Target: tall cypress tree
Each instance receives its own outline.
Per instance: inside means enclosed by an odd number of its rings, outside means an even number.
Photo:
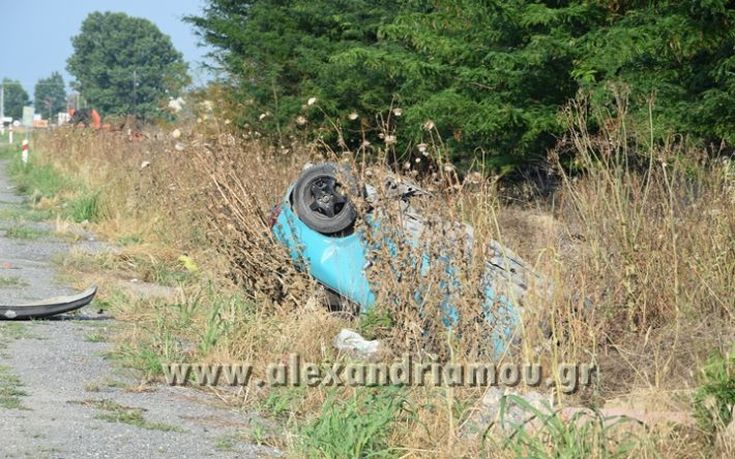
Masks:
[[[312,97],[319,98],[322,111],[312,111],[309,115],[310,126],[318,126],[325,115],[336,116],[367,88],[365,69],[356,69],[338,74],[331,61],[332,56],[348,49],[375,45],[378,41],[378,28],[391,21],[396,11],[394,0],[249,0],[243,1],[211,0],[202,17],[187,17],[205,41],[219,49],[213,56],[228,73],[234,85],[233,97],[244,104],[240,119],[241,123],[258,121],[261,126],[272,131],[293,128],[305,102]]]
[[[399,152],[426,138],[422,125],[430,119],[456,162],[469,164],[480,158],[499,169],[523,166],[543,156],[565,129],[558,113],[581,89],[592,94],[592,104],[614,111],[616,98],[610,87],[622,84],[629,88],[628,111],[643,122],[649,115],[648,100],[655,94],[656,139],[675,132],[690,133],[705,141],[735,141],[735,8],[726,0],[709,0],[705,2],[574,0],[398,0],[392,1],[210,0],[204,16],[190,19],[207,42],[221,49],[220,62],[228,70],[235,85],[234,98],[243,102],[242,123],[258,123],[259,129],[281,134],[298,126],[294,123],[308,97],[319,97],[321,110],[308,110],[307,131],[324,138],[325,127],[340,123],[358,130],[346,142],[375,134],[378,129],[374,116],[400,104],[404,116],[391,126],[396,129]],[[354,111],[361,115],[361,122],[347,123],[345,115]]]

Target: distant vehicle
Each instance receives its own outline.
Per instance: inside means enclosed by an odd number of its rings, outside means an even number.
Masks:
[[[289,250],[291,258],[329,291],[358,305],[363,313],[369,311],[376,303],[376,295],[366,276],[371,248],[361,232],[352,230],[357,216],[356,209],[342,192],[345,182],[354,187],[354,179],[331,162],[308,167],[289,188],[280,203],[273,210],[271,217],[272,230],[277,240]],[[520,258],[494,240],[488,243],[491,253],[487,260],[482,288],[485,299],[480,315],[495,325],[492,339],[495,355],[501,355],[511,341],[520,322],[521,306],[515,304],[506,296],[496,293],[499,283],[510,288],[510,297],[515,299],[524,298],[530,278],[541,279]],[[404,200],[404,232],[407,239],[419,237],[423,223],[421,216],[412,211],[408,203],[410,198],[423,192],[417,186],[401,184],[401,186],[392,185],[394,198]],[[448,296],[443,302],[444,323],[450,327],[458,321],[458,311]],[[454,282],[450,259],[433,260],[424,255],[422,264],[442,263],[446,268],[448,282]],[[364,218],[364,222],[378,230],[377,218]],[[365,187],[366,193],[370,194],[372,187]],[[422,288],[417,285],[417,298]]]

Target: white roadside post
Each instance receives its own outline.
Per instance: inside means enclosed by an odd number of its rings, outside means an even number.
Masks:
[[[13,143],[13,128],[12,123],[9,127],[9,138],[8,143],[11,144]]]
[[[29,131],[31,131],[33,127],[34,111],[34,107],[30,106],[24,106],[22,113],[22,124],[24,128],[24,139],[22,142],[22,161],[24,166],[28,164],[29,148]]]
[[[23,166],[27,165],[29,157],[29,143],[28,139],[24,139],[22,142],[22,152],[21,156],[22,162],[25,165]]]

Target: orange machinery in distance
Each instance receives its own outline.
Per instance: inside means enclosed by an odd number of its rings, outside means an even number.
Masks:
[[[78,125],[100,129],[103,127],[101,117],[95,109],[78,109],[70,108],[68,112],[70,119],[69,123],[76,126]]]

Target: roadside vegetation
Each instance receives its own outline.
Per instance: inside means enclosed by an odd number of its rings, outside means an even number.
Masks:
[[[0,288],[5,288],[25,285],[25,282],[20,278],[16,276],[0,276]]]
[[[95,400],[91,399],[78,402],[79,404],[93,408],[101,412],[94,417],[112,423],[122,423],[132,425],[144,429],[153,430],[181,432],[183,430],[176,426],[164,423],[152,422],[145,419],[144,415],[145,409],[125,406],[111,400],[105,399]]]
[[[9,366],[4,365],[0,365],[0,410],[11,409],[26,409],[22,402],[22,397],[27,395],[23,388],[22,383]],[[10,322],[0,323],[0,355],[6,352],[6,349],[12,340],[32,337],[25,325],[18,323]],[[2,281],[0,278],[0,288],[2,288]]]
[[[0,409],[24,409],[21,398],[27,394],[22,389],[22,383],[15,375],[11,373],[11,369],[4,365],[0,365]]]
[[[152,22],[118,13],[91,13],[73,41],[74,53],[66,62],[82,98],[106,117],[105,129],[62,128],[33,135],[29,165],[20,164],[18,146],[0,149],[19,192],[29,197],[29,210],[0,216],[13,222],[5,236],[36,238],[24,221],[49,218],[74,235],[91,231],[115,247],[102,254],[73,253],[58,260],[73,283],[101,285],[97,304],[123,322],[113,339],[117,361],[140,372],[145,382],[162,382],[164,363],[253,363],[256,373],[293,353],[324,368],[354,359],[333,349],[333,337],[345,327],[382,342],[381,360],[388,362],[410,353],[417,361],[461,364],[486,361],[539,363],[549,377],[570,361],[598,368],[593,386],[567,394],[559,377],[538,389],[549,403],[541,407],[510,397],[535,420],[507,430],[501,418],[473,432],[486,390],[481,387],[250,387],[239,390],[210,389],[234,408],[258,411],[274,422],[255,426],[242,437],[305,457],[732,457],[735,453],[735,350],[735,164],[732,159],[735,88],[735,11],[728,2],[625,1],[481,2],[464,0],[352,1],[208,0],[200,15],[186,18],[213,51],[221,78],[182,101],[176,98],[189,80],[182,57]],[[402,242],[395,202],[381,201],[379,233],[357,219],[376,252],[367,272],[376,287],[377,307],[362,317],[324,307],[324,291],[295,265],[274,240],[268,223],[271,210],[307,162],[344,162],[363,183],[383,184],[388,174],[416,181],[434,195],[414,203],[428,221],[419,248]],[[548,281],[530,284],[520,331],[503,355],[492,355],[498,325],[483,319],[483,263],[492,239],[514,249]],[[142,413],[96,401],[108,421],[143,423]],[[29,97],[19,85],[7,80],[8,114],[17,118]],[[452,292],[459,319],[447,328],[442,301]],[[603,414],[609,410],[646,412],[649,422]],[[134,115],[151,123],[139,133],[133,119],[114,121],[110,115]],[[431,264],[425,271],[414,262],[425,254],[452,262]],[[463,228],[452,221],[473,226],[473,242],[459,244]],[[226,437],[220,443],[224,450],[241,437]],[[374,205],[352,196],[360,211]],[[163,107],[180,107],[177,122]],[[41,94],[51,110],[55,96]]]
[[[270,235],[267,216],[305,163],[332,159],[349,163],[358,176],[378,183],[388,167],[432,189],[436,198],[418,204],[423,212],[442,221],[462,221],[474,225],[477,252],[491,237],[512,248],[553,281],[553,295],[539,289],[537,299],[528,302],[519,343],[501,361],[540,363],[551,374],[564,362],[591,363],[599,369],[594,386],[569,395],[553,388],[547,394],[554,405],[547,409],[524,407],[544,423],[507,436],[496,424],[478,436],[466,433],[467,422],[481,405],[484,388],[448,387],[334,388],[251,387],[242,391],[217,390],[220,397],[236,408],[258,411],[275,422],[249,431],[250,440],[290,450],[291,455],[309,457],[559,457],[651,457],[698,457],[732,451],[731,438],[723,434],[731,409],[733,320],[735,281],[735,166],[676,136],[659,141],[630,121],[624,109],[613,110],[595,133],[588,131],[586,100],[578,100],[563,112],[570,131],[546,157],[551,192],[504,181],[481,167],[457,172],[440,142],[428,145],[417,161],[393,164],[395,143],[389,141],[340,152],[295,140],[277,149],[251,132],[232,131],[230,121],[207,113],[175,126],[151,129],[140,139],[118,132],[60,129],[34,138],[30,166],[13,165],[13,174],[31,197],[33,211],[48,211],[67,224],[85,226],[117,247],[113,252],[95,256],[78,253],[59,261],[80,288],[92,280],[102,287],[98,304],[120,319],[115,355],[123,364],[140,370],[148,381],[162,381],[162,364],[169,362],[252,362],[258,371],[297,352],[304,361],[326,365],[351,360],[331,347],[338,330],[350,327],[386,344],[386,362],[405,354],[459,364],[488,358],[487,327],[475,320],[483,296],[473,286],[479,266],[457,264],[467,285],[462,291],[457,334],[446,330],[433,298],[427,297],[420,313],[415,305],[415,276],[392,277],[391,257],[379,255],[369,274],[383,278],[376,312],[361,318],[327,311],[316,283],[296,269]],[[612,406],[684,414],[684,420],[655,422],[645,428],[630,419],[603,420],[599,409]],[[147,295],[131,287],[130,279],[170,287],[164,295]],[[569,418],[560,409],[572,406],[589,408],[586,416]],[[408,253],[396,262],[407,267]]]

